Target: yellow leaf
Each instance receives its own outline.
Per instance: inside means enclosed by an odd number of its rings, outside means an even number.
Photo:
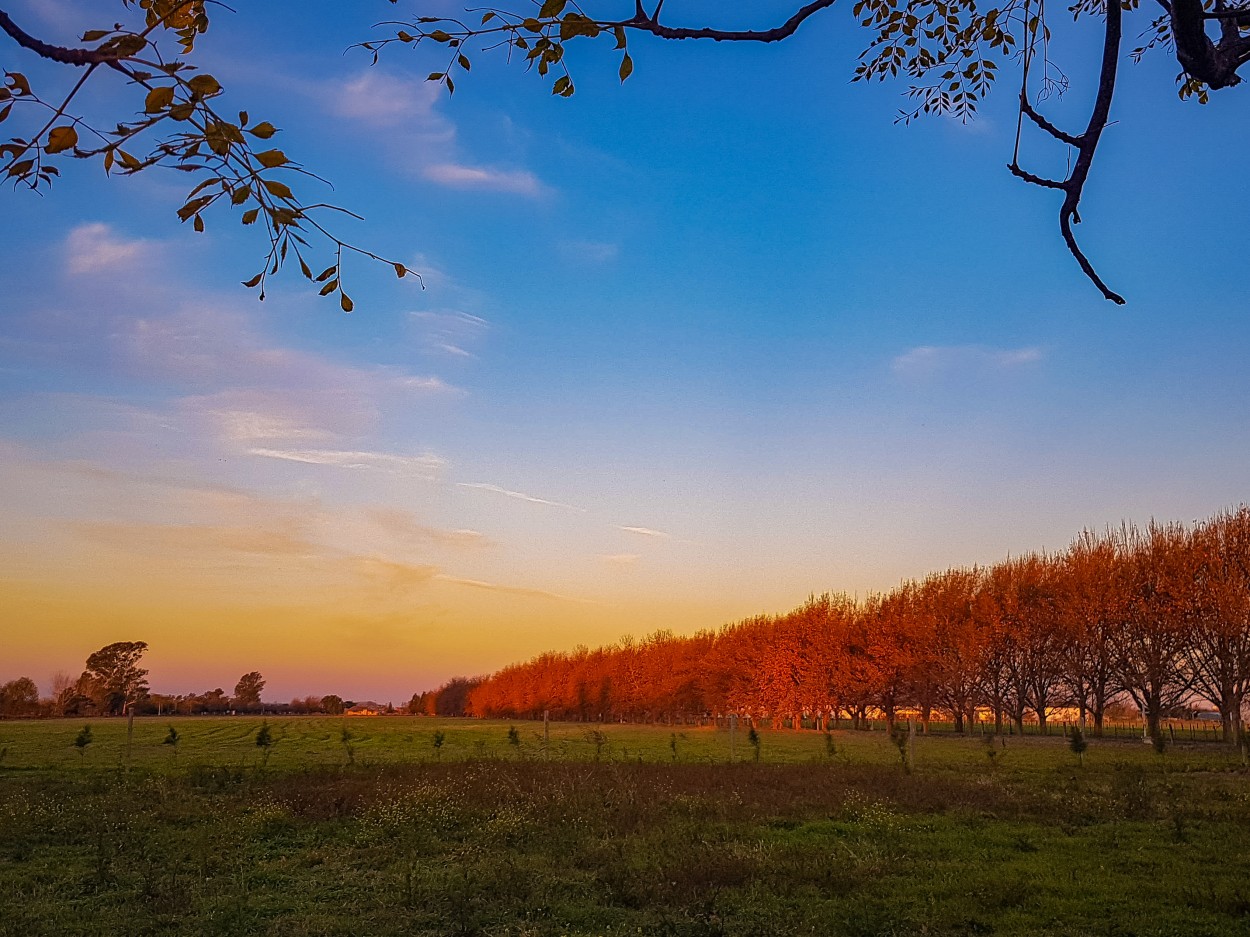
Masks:
[[[256,158],[265,168],[275,168],[286,164],[288,160],[283,152],[277,149],[273,149],[256,154]]]
[[[67,126],[56,127],[50,131],[45,149],[50,154],[59,153],[75,147],[78,141],[78,134],[72,126]]]
[[[293,199],[293,194],[289,187],[283,183],[273,180],[265,180],[264,185],[268,192],[276,198],[289,199]]]
[[[149,114],[158,113],[171,105],[174,97],[174,89],[170,86],[160,86],[152,89],[147,95],[145,101],[145,112]]]

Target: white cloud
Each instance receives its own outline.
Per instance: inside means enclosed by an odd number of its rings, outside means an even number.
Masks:
[[[458,358],[472,358],[476,357],[468,347],[480,340],[489,329],[489,323],[485,319],[462,311],[452,310],[426,310],[410,313],[426,352]]]
[[[484,483],[466,483],[460,482],[456,485],[463,488],[486,491],[530,503],[578,511],[583,510],[562,502],[554,501],[533,496],[524,493],[503,488],[494,484]]]
[[[350,469],[368,469],[395,474],[412,475],[434,481],[447,463],[436,455],[404,456],[378,452],[316,449],[284,450],[264,448],[248,449],[250,455],[267,458]]]
[[[1005,371],[1037,363],[1045,358],[1045,350],[1037,345],[1011,349],[980,345],[952,345],[948,346],[917,346],[894,358],[891,363],[891,369],[896,375],[920,377],[942,373],[963,372]]]
[[[670,539],[671,535],[665,532],[645,527],[629,526],[622,526],[618,525],[618,529],[625,532],[646,537],[660,539]]]
[[[138,258],[143,250],[145,242],[138,240],[127,240],[117,236],[111,226],[101,223],[85,223],[72,229],[66,240],[67,265],[70,272],[78,275],[101,272],[124,266]]]
[[[457,135],[454,125],[436,111],[439,85],[411,77],[401,77],[376,69],[370,69],[349,80],[336,84],[331,100],[331,108],[337,116],[363,123],[375,128],[402,126],[408,132],[419,132],[428,146],[438,143],[451,144]]]
[[[412,375],[396,379],[396,385],[402,389],[426,392],[463,393],[460,389],[453,386],[436,376],[416,377]]]
[[[469,166],[453,162],[444,162],[426,166],[421,173],[426,179],[449,188],[495,191],[533,197],[541,195],[545,188],[534,174],[526,170],[507,170]]]
[[[314,93],[323,98],[328,97],[332,111],[339,117],[382,133],[380,137],[387,158],[426,180],[449,188],[481,190],[533,197],[543,194],[546,188],[534,173],[521,169],[505,169],[468,165],[458,153],[456,125],[439,111],[441,85],[418,77],[371,68],[345,81],[338,81],[328,87],[326,82],[318,82]]]
[[[295,420],[271,413],[264,413],[246,410],[209,410],[206,415],[217,422],[219,434],[224,438],[235,442],[252,443],[262,440],[279,440],[291,442],[305,442],[323,440],[329,436],[325,431],[303,425]]]

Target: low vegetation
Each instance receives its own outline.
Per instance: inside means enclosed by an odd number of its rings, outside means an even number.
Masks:
[[[636,726],[515,723],[395,717],[352,721],[347,749],[342,718],[206,718],[136,720],[128,765],[124,721],[94,720],[89,749],[74,746],[83,726],[63,721],[0,725],[0,935],[225,934],[323,935],[876,934],[1234,935],[1250,930],[1250,782],[1238,754],[1219,744],[1175,743],[1160,753],[1140,740],[1089,740],[1080,762],[1063,737],[915,736],[909,774],[889,733],[760,731],[755,746],[738,739],[734,764],[727,730]]]

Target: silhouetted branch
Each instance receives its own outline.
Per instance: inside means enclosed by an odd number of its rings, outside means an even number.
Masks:
[[[663,4],[662,0],[657,6],[654,14],[647,15],[643,9],[641,0],[636,0],[636,13],[632,19],[609,24],[644,31],[664,39],[711,39],[717,41],[746,41],[775,42],[785,39],[794,34],[807,19],[816,13],[833,5],[837,0],[814,0],[802,7],[781,26],[764,30],[724,30],[707,27],[699,28],[673,27],[661,25],[657,19]]]
[[[0,28],[21,46],[45,58],[58,63],[76,66],[87,66],[111,63],[127,56],[123,53],[88,49],[60,47],[39,40],[27,33],[15,24],[7,12],[0,10]]]

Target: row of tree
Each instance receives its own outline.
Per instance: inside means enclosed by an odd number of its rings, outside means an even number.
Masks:
[[[1243,506],[1192,526],[1156,523],[1081,534],[1064,552],[1028,554],[987,567],[952,568],[859,600],[840,594],[821,594],[785,615],[760,616],[684,638],[665,631],[592,650],[544,654],[528,662],[509,666],[469,688],[465,711],[479,716],[641,720],[690,718],[727,713],[823,726],[845,717],[856,723],[873,714],[892,723],[900,711],[915,712],[926,726],[939,713],[962,731],[971,719],[992,718],[999,732],[1007,721],[1046,723],[1065,708],[1098,735],[1112,706],[1129,704],[1144,716],[1150,733],[1159,734],[1161,720],[1185,706],[1203,703],[1219,711],[1226,739],[1239,742],[1250,679],[1250,508]]]

